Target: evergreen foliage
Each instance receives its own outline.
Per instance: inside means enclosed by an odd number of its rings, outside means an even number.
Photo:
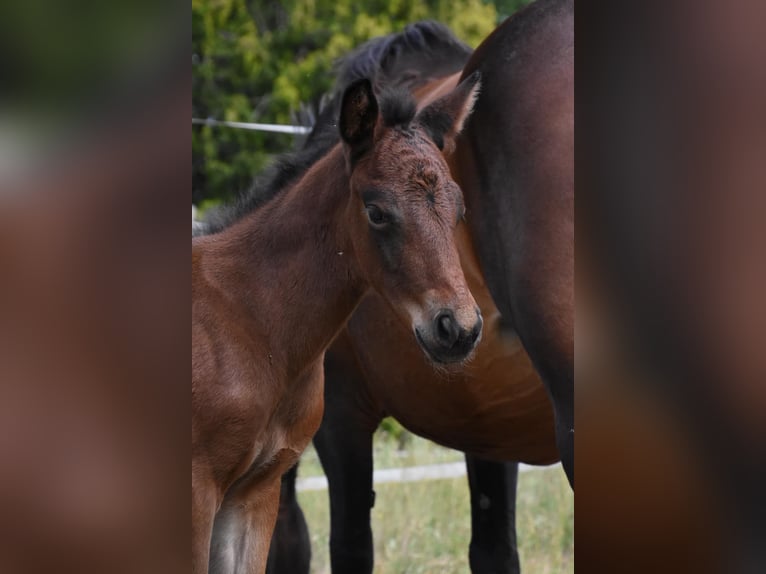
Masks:
[[[493,29],[505,12],[528,0],[506,0],[495,5],[478,0],[287,0],[280,3],[260,0],[192,0],[192,108],[194,117],[247,122],[280,123],[311,123],[306,110],[316,109],[322,94],[330,90],[333,82],[332,71],[335,60],[371,38],[402,30],[406,24],[423,19],[434,19],[447,24],[459,38],[474,47]],[[193,187],[192,198],[194,203],[230,197],[250,185],[254,175],[262,170],[272,155],[291,149],[295,143],[295,136],[218,127],[192,126]]]

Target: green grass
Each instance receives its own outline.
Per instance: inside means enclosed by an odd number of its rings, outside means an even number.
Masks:
[[[467,478],[463,478],[410,483],[378,485],[376,503],[372,513],[375,548],[375,574],[463,574],[468,572],[468,546],[470,539],[470,506]],[[517,504],[517,532],[522,571],[529,574],[556,574],[574,572],[573,547],[573,495],[562,471],[558,468],[528,471],[520,474]],[[376,469],[462,460],[462,453],[442,448],[417,437],[408,443],[406,453],[398,452],[397,441],[376,436]],[[327,491],[299,492],[299,499],[309,525],[312,543],[312,573],[329,574],[329,512]],[[299,476],[313,476],[322,473],[315,452],[310,450],[304,455]]]

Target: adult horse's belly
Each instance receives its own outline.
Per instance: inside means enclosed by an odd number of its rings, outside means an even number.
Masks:
[[[465,275],[485,319],[482,340],[473,359],[464,367],[435,367],[424,355],[411,332],[398,322],[380,297],[373,295],[366,297],[347,326],[364,372],[369,393],[384,410],[413,432],[446,446],[491,459],[520,461],[532,464],[548,464],[559,460],[555,444],[553,411],[545,390],[518,338],[512,334],[501,334],[499,313],[485,285],[465,226],[461,225],[458,231],[458,243]]]

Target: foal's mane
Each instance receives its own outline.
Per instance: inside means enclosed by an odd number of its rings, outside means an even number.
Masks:
[[[338,61],[335,66],[336,81],[334,90],[323,98],[314,125],[298,150],[281,155],[260,176],[256,177],[252,186],[241,194],[232,202],[210,211],[205,218],[204,229],[196,234],[210,234],[219,232],[267,202],[300,178],[315,163],[330,151],[340,140],[337,124],[342,94],[349,85],[360,78],[369,78],[375,87],[384,121],[389,126],[408,123],[415,114],[415,105],[409,92],[435,78],[446,76],[460,71],[472,53],[472,49],[457,39],[446,25],[432,21],[422,21],[405,26],[403,31],[372,39]]]

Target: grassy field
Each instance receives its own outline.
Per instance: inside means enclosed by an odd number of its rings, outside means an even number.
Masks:
[[[375,543],[375,574],[468,574],[468,544],[470,540],[470,510],[467,477],[400,484],[385,484],[376,486],[377,498],[372,514]],[[526,574],[556,574],[573,572],[573,495],[559,467],[522,472],[519,478],[517,515],[517,532],[522,570]],[[415,437],[407,444],[406,452],[399,452],[396,441],[376,437],[376,469],[463,460],[462,454]],[[327,491],[299,492],[299,499],[309,524],[312,542],[312,573],[329,574],[329,512]],[[321,471],[315,452],[309,449],[304,455],[300,470],[301,477],[320,475]]]

